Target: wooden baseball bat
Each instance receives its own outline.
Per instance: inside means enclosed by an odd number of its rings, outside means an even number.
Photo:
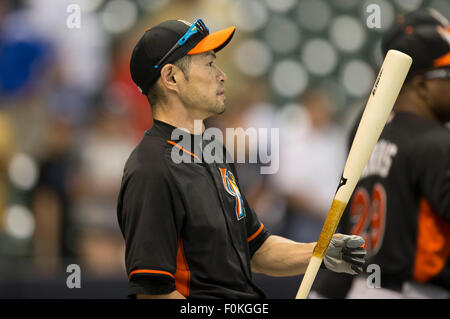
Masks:
[[[412,63],[411,57],[397,50],[389,50],[387,53],[375,82],[361,119],[345,164],[342,176],[315,248],[313,254],[303,278],[295,299],[305,299],[308,295],[332,237],[343,213],[358,181],[365,167],[397,98]]]

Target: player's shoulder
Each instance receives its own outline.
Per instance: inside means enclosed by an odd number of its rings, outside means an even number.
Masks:
[[[409,112],[400,112],[395,115],[394,121],[396,127],[401,129],[408,137],[413,147],[422,146],[431,146],[443,144],[445,145],[450,139],[450,130],[444,126],[436,122]]]
[[[434,145],[438,145],[449,146],[450,142],[450,130],[443,126],[436,126],[432,128],[431,128],[418,138],[421,143]]]
[[[438,123],[423,119],[419,125],[417,125],[413,135],[412,133],[410,147],[411,152],[429,160],[448,160],[450,156],[450,130]]]
[[[443,126],[436,123],[428,125],[424,131],[420,135],[416,136],[414,143],[417,146],[426,149],[450,149],[450,130]]]
[[[129,157],[125,165],[125,169],[124,174],[127,176],[134,175],[138,175],[142,177],[151,177],[164,176],[167,169],[167,154],[170,148],[170,145],[164,137],[153,135],[148,131],[147,131],[139,143],[135,148]]]

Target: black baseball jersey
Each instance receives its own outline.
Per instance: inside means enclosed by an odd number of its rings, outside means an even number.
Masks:
[[[433,284],[450,289],[450,203],[450,131],[436,123],[408,112],[392,113],[381,135],[354,191],[340,222],[338,230],[341,232],[360,235],[365,239],[368,252],[367,264],[376,264],[380,266],[382,287],[400,291],[403,282],[408,281]],[[336,284],[330,283],[335,277],[345,287],[343,294],[349,287],[350,276],[327,274],[315,288],[326,296],[328,288]],[[351,142],[356,131],[356,126],[349,140]]]
[[[240,190],[235,168],[232,163],[206,163],[201,156],[201,145],[196,144],[190,149],[183,147],[179,138],[172,139],[172,133],[175,128],[169,124],[155,120],[153,127],[147,131],[139,144],[131,154],[126,164],[117,206],[118,221],[126,244],[126,267],[129,278],[129,296],[140,294],[161,294],[168,293],[176,289],[186,297],[201,298],[261,298],[265,295],[252,281],[250,262],[252,256],[270,234],[260,222]],[[172,152],[179,152],[195,161],[190,163],[173,161]],[[194,144],[194,135],[189,135]]]

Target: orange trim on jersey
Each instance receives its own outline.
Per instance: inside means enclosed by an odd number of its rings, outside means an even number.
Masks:
[[[184,296],[188,298],[190,290],[190,277],[191,277],[189,268],[187,262],[183,247],[182,241],[180,236],[178,243],[177,260],[177,270],[175,274],[175,280],[176,290]]]
[[[182,151],[187,153],[194,157],[200,161],[201,161],[199,157],[192,153],[188,151],[176,143],[172,141],[166,141],[169,143],[177,147],[182,150]]]
[[[248,238],[248,242],[249,242],[258,236],[263,229],[264,227],[264,226],[261,222],[261,225],[257,231],[252,235]]]
[[[450,227],[445,220],[434,212],[430,206],[427,200],[423,198],[420,202],[420,208],[418,216],[417,244],[415,261],[413,273],[413,277],[415,281],[425,283],[441,272],[445,265],[450,255]]]
[[[173,278],[175,278],[174,275],[166,271],[155,270],[149,269],[140,269],[132,271],[129,275],[129,277],[130,279],[132,275],[137,274],[145,273],[146,274],[160,274],[167,275]]]
[[[434,67],[439,68],[437,67],[449,66],[450,64],[450,52],[448,52],[448,53],[444,55],[439,58],[435,59],[433,62]]]

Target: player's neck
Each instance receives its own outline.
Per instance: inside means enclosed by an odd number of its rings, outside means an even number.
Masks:
[[[421,99],[417,97],[412,94],[400,94],[395,104],[394,109],[396,111],[402,111],[409,112],[421,117],[426,118],[433,121],[438,121],[426,103]]]
[[[170,105],[161,105],[155,108],[153,115],[154,119],[167,123],[173,126],[187,131],[191,134],[200,134],[204,132],[205,128],[204,123],[202,118],[191,114],[183,105],[179,104],[172,104]]]

